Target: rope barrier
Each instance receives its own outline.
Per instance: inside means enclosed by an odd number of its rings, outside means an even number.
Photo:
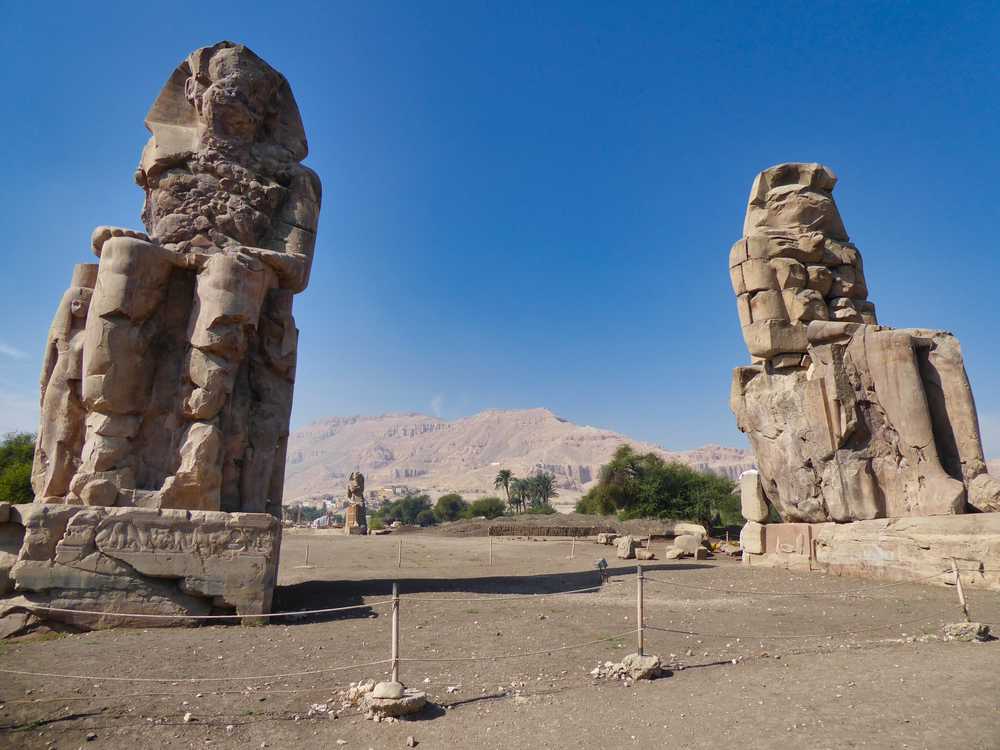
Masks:
[[[720,593],[757,596],[792,597],[837,596],[890,588],[902,585],[923,582],[951,572],[947,569],[922,578],[899,581],[873,586],[833,592],[771,592],[751,590],[743,590],[723,589],[685,584],[673,581],[645,576],[644,580],[655,584],[675,586],[682,588]]]
[[[511,654],[494,655],[474,657],[418,657],[400,658],[399,662],[454,662],[477,661],[489,661],[510,659],[547,654],[560,651],[571,650],[608,642],[626,637],[635,633],[638,629],[632,629],[621,634],[604,637],[596,640],[560,647],[548,648],[536,651]]]
[[[389,658],[378,661],[290,673],[255,676],[180,678],[168,678],[100,676],[34,672],[19,670],[0,669],[0,673],[25,676],[88,680],[98,682],[189,683],[212,682],[221,682],[245,680],[250,681],[264,681],[282,679],[341,671],[390,663]]]
[[[25,609],[74,614],[145,619],[211,620],[249,618],[272,618],[292,616],[302,616],[371,608],[392,603],[390,599],[365,604],[346,606],[342,607],[260,614],[196,615],[129,613],[111,611],[80,610],[76,609],[48,607],[43,605],[29,604],[22,605]]]
[[[525,600],[535,598],[550,598],[574,595],[585,592],[598,591],[603,587],[599,584],[590,587],[573,590],[549,593],[522,594],[505,596],[458,598],[434,597],[405,596],[400,599],[404,602],[428,602],[451,603],[478,602],[488,602],[512,600]]]
[[[837,636],[858,634],[929,621],[935,619],[940,619],[940,615],[933,615],[900,622],[859,629],[819,634],[794,634],[740,635],[707,632],[702,632],[662,627],[651,625],[644,625],[644,629],[676,634],[707,637],[715,637],[727,639],[756,640],[789,639],[828,638]]]

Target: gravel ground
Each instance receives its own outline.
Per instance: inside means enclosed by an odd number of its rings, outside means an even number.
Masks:
[[[489,566],[489,539],[419,533],[362,538],[322,532],[292,532],[285,536],[277,606],[284,610],[353,605],[371,605],[327,616],[281,620],[262,628],[221,625],[41,636],[0,645],[0,669],[87,676],[83,679],[0,674],[0,748],[240,747],[404,748],[410,736],[423,748],[612,748],[650,746],[768,748],[1000,748],[1000,640],[984,644],[943,642],[940,626],[960,618],[953,588],[904,584],[880,588],[877,581],[747,567],[727,559],[645,563],[645,624],[674,632],[646,630],[646,650],[676,664],[671,675],[649,683],[595,681],[589,673],[600,660],[617,660],[635,649],[635,564],[614,560],[613,548],[582,542],[493,540],[493,565]],[[402,594],[401,625],[402,681],[426,690],[435,706],[417,720],[390,724],[365,721],[354,709],[343,709],[337,692],[356,679],[384,677],[388,664],[338,671],[316,671],[389,658],[390,625],[384,601],[395,579]],[[1000,625],[1000,594],[970,591],[973,618]],[[610,564],[611,580],[598,591],[555,597],[553,593],[596,585],[595,562],[604,556]],[[507,660],[487,657],[540,651],[548,652]],[[516,598],[488,601],[499,593]]]

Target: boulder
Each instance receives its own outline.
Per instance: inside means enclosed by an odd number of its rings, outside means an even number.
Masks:
[[[374,698],[385,699],[398,699],[403,697],[405,689],[401,682],[388,681],[376,683],[371,693]]]
[[[685,555],[684,551],[676,547],[671,547],[665,552],[664,558],[668,560],[679,559]]]
[[[673,543],[674,547],[680,549],[685,553],[693,556],[696,552],[696,550],[702,547],[702,538],[688,534],[684,534],[675,538]]]
[[[655,555],[652,549],[645,548],[637,548],[634,553],[636,560],[651,560],[655,559]]]
[[[373,691],[364,695],[361,699],[360,709],[367,717],[379,719],[400,717],[419,713],[427,704],[426,693],[415,689],[407,688],[399,698],[382,698],[376,697]]]
[[[631,535],[626,535],[616,539],[617,549],[617,557],[620,559],[635,559],[635,551],[638,545],[635,539]]]
[[[654,679],[660,675],[662,671],[661,663],[659,657],[652,655],[641,655],[634,653],[626,656],[622,661],[622,665],[630,677],[634,680],[644,679],[649,680]]]
[[[596,540],[597,544],[606,545],[612,545],[618,537],[618,535],[614,533],[599,533]]]

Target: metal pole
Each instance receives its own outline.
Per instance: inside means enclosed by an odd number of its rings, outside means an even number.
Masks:
[[[951,558],[952,566],[956,581],[957,591],[963,614],[966,622],[970,622],[970,618],[965,597],[959,570],[955,558]]]
[[[644,625],[643,600],[643,575],[641,565],[637,565],[637,639],[637,652],[640,657],[644,655],[643,631]]]
[[[391,645],[391,681],[395,682],[399,682],[399,604],[398,583],[394,581],[392,591],[392,608],[391,631],[392,644]]]

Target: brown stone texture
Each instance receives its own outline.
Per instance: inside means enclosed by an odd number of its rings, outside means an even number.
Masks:
[[[103,226],[94,230],[90,242],[100,262],[76,266],[48,333],[41,378],[41,415],[32,475],[36,506],[0,520],[0,596],[14,588],[27,600],[59,607],[137,613],[201,614],[219,608],[250,615],[268,612],[273,587],[297,344],[291,299],[308,284],[321,201],[320,179],[301,163],[308,151],[296,102],[284,77],[243,45],[223,42],[194,51],[175,69],[145,117],[150,134],[134,178],[145,194],[142,231]],[[82,626],[129,622],[126,617],[70,618]]]
[[[192,623],[183,616],[228,613],[249,617],[269,612],[276,575],[281,523],[267,514],[95,507],[32,503],[12,506],[9,521],[0,524],[0,583],[5,576],[21,594],[17,605],[40,616],[82,628],[98,628],[125,625],[149,627]],[[33,609],[31,605],[69,610],[101,611],[103,615],[79,614]],[[151,619],[115,614],[177,616]]]
[[[823,165],[791,163],[764,170],[753,183],[742,238],[731,250],[729,262],[743,335],[754,364],[734,370],[730,402],[740,429],[748,435],[758,463],[761,501],[774,507],[784,521],[813,523],[964,513],[969,507],[983,511],[1000,510],[1000,482],[986,474],[976,410],[957,338],[946,332],[920,328],[894,329],[878,325],[868,293],[861,256],[849,238],[831,193],[837,178]],[[764,521],[763,508],[748,485],[743,492],[745,512],[749,521]]]

